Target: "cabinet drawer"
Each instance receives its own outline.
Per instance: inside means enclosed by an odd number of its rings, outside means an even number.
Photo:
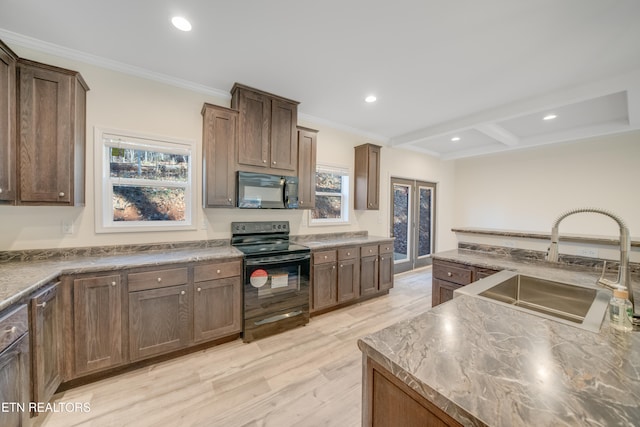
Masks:
[[[382,254],[386,254],[393,253],[393,243],[386,243],[384,244],[380,244],[379,247],[379,253]]]
[[[137,273],[132,273],[128,274],[129,292],[164,287],[178,285],[187,283],[188,279],[188,271],[186,267],[173,269],[159,270]]]
[[[329,250],[327,251],[322,251],[313,253],[313,263],[315,264],[319,264],[331,262],[335,262],[336,260],[336,251],[334,250]]]
[[[345,260],[354,259],[358,258],[358,248],[353,247],[351,248],[347,248],[339,249],[338,252],[338,260]]]
[[[433,276],[434,278],[462,285],[466,285],[472,282],[472,270],[464,267],[465,266],[438,262],[433,264]]]
[[[0,352],[4,350],[8,347],[22,335],[28,331],[28,311],[26,305],[22,305],[0,318]]]
[[[232,262],[214,263],[202,265],[198,265],[194,267],[194,281],[197,282],[232,277],[241,275],[241,261],[230,261]]]
[[[378,245],[369,245],[367,246],[362,246],[361,251],[361,257],[376,256],[378,255]]]
[[[498,270],[491,269],[478,267],[479,268],[476,268],[475,280],[479,280],[486,277],[490,276],[498,272]]]

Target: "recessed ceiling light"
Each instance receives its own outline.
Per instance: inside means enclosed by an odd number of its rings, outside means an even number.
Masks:
[[[451,141],[454,142],[460,141],[461,138],[457,136],[453,137],[452,136]]]
[[[545,116],[544,115],[543,120],[545,120],[546,121],[555,119],[556,117],[557,119],[557,115],[553,114],[549,114]]]
[[[373,95],[370,95],[365,98],[365,102],[370,103],[372,103],[376,101],[377,99],[377,97]]]
[[[173,25],[177,28],[182,31],[191,31],[192,27],[191,23],[185,18],[184,17],[176,16],[177,17],[173,17],[171,21]]]

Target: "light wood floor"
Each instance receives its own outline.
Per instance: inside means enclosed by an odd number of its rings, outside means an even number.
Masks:
[[[335,426],[344,427],[361,425],[361,368],[362,356],[356,344],[358,338],[425,311],[431,307],[431,267],[396,275],[394,288],[385,296],[312,318],[309,325],[268,338],[245,344],[238,340],[60,393],[54,396],[54,402],[89,402],[89,413],[50,413],[38,419],[37,425],[46,427],[93,426],[264,426]]]

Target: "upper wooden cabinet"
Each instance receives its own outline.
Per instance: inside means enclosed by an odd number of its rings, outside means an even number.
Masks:
[[[315,208],[316,164],[317,138],[317,130],[310,129],[302,127],[298,127],[298,174],[299,182],[298,187],[299,207],[302,209],[310,209]]]
[[[373,144],[366,144],[355,147],[355,191],[354,204],[356,210],[379,210],[380,174],[380,151],[381,147]]]
[[[0,202],[4,202],[15,203],[16,197],[16,93],[16,68],[17,56],[0,40]]]
[[[236,203],[235,180],[235,152],[237,144],[238,126],[238,111],[205,103],[202,110],[203,120],[203,204],[204,208],[219,207],[233,207]]]
[[[19,182],[17,198],[18,204],[31,205],[49,205],[80,206],[84,205],[85,191],[85,150],[86,124],[85,115],[87,86],[80,74],[76,72],[31,61],[18,59],[17,65],[18,75],[18,141],[17,157]]]
[[[297,149],[297,102],[235,83],[231,91],[232,96],[231,108],[239,111],[239,127],[237,159],[237,169],[242,170],[278,174],[290,176],[296,175],[298,162]]]

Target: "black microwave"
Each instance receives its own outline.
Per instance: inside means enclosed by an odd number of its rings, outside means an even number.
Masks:
[[[291,176],[283,176],[239,171],[237,174],[237,207],[242,208],[249,208],[294,209],[298,208],[298,178]]]

